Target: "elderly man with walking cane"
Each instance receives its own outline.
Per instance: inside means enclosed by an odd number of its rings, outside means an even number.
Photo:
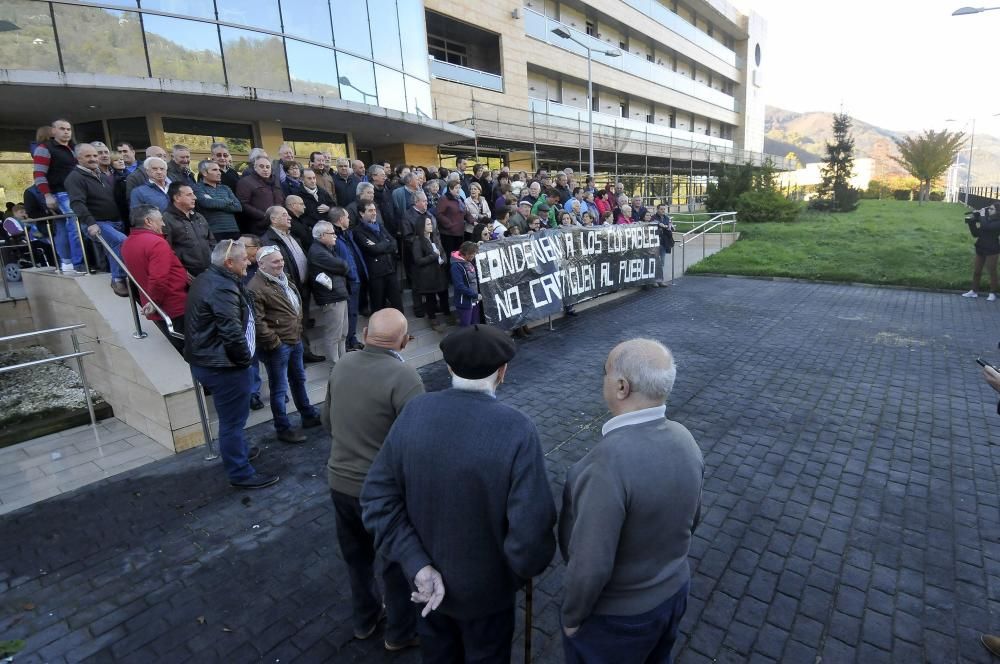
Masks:
[[[513,341],[501,330],[482,324],[455,330],[439,344],[452,376],[452,389],[415,396],[397,418],[367,476],[361,495],[364,524],[374,535],[379,553],[399,564],[415,589],[412,601],[425,604],[417,628],[424,662],[510,662],[517,590],[547,567],[554,553],[555,510],[536,428],[525,414],[498,402],[494,393],[506,376],[508,363],[517,350]]]

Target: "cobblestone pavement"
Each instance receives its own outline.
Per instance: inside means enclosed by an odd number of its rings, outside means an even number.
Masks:
[[[601,364],[612,344],[637,334],[660,338],[673,348],[680,367],[668,414],[691,429],[706,455],[704,517],[692,548],[693,592],[676,652],[680,662],[917,662],[990,661],[977,639],[980,630],[1000,631],[1000,507],[998,501],[1000,421],[995,410],[996,397],[982,381],[974,357],[984,349],[995,362],[1000,331],[997,305],[946,294],[755,280],[688,277],[672,288],[643,292],[598,308],[523,342],[499,397],[533,416],[540,430],[554,490],[559,490],[567,469],[595,443],[607,414],[600,395]],[[270,424],[251,430],[266,469],[282,473],[282,482],[271,490],[239,494],[226,487],[219,462],[205,462],[203,449],[190,451],[0,518],[0,639],[26,639],[19,661],[417,662],[416,650],[388,656],[378,640],[352,640],[346,573],[335,542],[334,519],[323,473],[328,443],[315,431],[306,445],[294,447],[269,442]],[[538,662],[561,662],[558,611],[562,567],[556,563],[535,581],[533,648]],[[431,390],[447,383],[441,363],[422,369]]]

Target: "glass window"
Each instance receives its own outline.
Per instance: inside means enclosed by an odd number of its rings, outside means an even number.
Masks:
[[[216,18],[215,11],[213,4],[205,0],[142,0],[142,8],[156,10],[186,16],[193,18],[204,18],[213,20]]]
[[[284,46],[280,37],[234,28],[220,27],[229,84],[273,90],[290,91]]]
[[[407,108],[406,92],[404,88],[403,74],[399,72],[380,65],[375,65],[379,106],[405,112]]]
[[[372,62],[338,52],[337,57],[341,98],[377,106],[377,93]]]
[[[371,30],[373,55],[375,60],[395,68],[402,68],[399,27],[396,10],[396,0],[368,0],[369,24],[375,28]]]
[[[333,50],[289,39],[286,39],[286,46],[292,91],[297,93],[312,94],[337,98],[340,96],[335,55]]]
[[[3,0],[2,19],[13,26],[0,37],[0,60],[5,68],[29,70],[59,71],[59,63],[52,23],[48,5],[30,0]]]
[[[57,29],[62,36],[60,43],[65,71],[140,77],[148,76],[138,13],[59,4],[55,4],[54,9]]]
[[[412,0],[401,0],[398,4],[398,11],[403,62],[403,68],[407,73],[425,81],[429,81],[428,60],[428,42],[426,32],[426,23],[423,3]]]
[[[216,5],[219,21],[261,28],[277,32],[281,31],[280,13],[278,9],[277,0],[216,0]]]
[[[224,84],[225,80],[217,27],[213,24],[144,14],[143,20],[152,76],[158,78],[174,79]]]
[[[328,2],[319,3],[315,0],[281,0],[281,11],[284,33],[328,45],[333,43]]]
[[[73,123],[73,138],[74,142],[80,143],[97,141],[106,142],[106,138],[104,132],[103,123],[99,120],[94,121],[77,123]]]
[[[301,164],[307,164],[312,152],[328,152],[333,159],[348,156],[347,147],[347,138],[345,134],[311,130],[291,129],[285,128],[282,133],[283,139],[291,145]]]
[[[370,28],[366,0],[331,0],[331,14],[333,18],[335,43],[338,49],[343,49],[364,57],[371,57]]]
[[[110,141],[108,145],[113,151],[117,146],[117,144],[123,141],[131,144],[136,151],[144,151],[150,144],[147,121],[145,117],[109,119],[107,123]]]
[[[426,117],[434,117],[433,104],[430,86],[428,83],[409,76],[405,76],[405,80],[407,99],[407,110],[412,113]]]
[[[188,146],[191,151],[201,156],[210,154],[211,143],[219,141],[225,142],[234,158],[247,155],[252,146],[253,134],[251,125],[194,119],[178,118],[163,118],[163,125],[165,140],[165,147],[181,144]]]

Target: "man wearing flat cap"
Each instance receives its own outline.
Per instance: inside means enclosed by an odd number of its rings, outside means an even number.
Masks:
[[[497,401],[494,390],[501,384],[517,347],[505,333],[488,325],[474,325],[455,331],[439,344],[452,376],[452,389],[420,395],[409,401],[392,427],[367,476],[361,495],[364,524],[373,533],[380,554],[398,563],[416,590],[411,599],[425,605],[417,626],[424,662],[510,662],[516,590],[546,568],[554,553],[555,505],[549,488],[537,431],[528,416]]]

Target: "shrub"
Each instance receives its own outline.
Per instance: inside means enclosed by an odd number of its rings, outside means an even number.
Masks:
[[[910,189],[897,189],[893,191],[893,196],[895,200],[906,201],[911,200],[912,192]]]
[[[748,191],[739,196],[736,206],[739,221],[752,223],[769,222],[790,222],[795,221],[800,210],[800,204],[789,200],[779,192],[773,191]]]
[[[928,199],[931,201],[944,201],[944,192],[937,191],[933,191],[929,193]]]

